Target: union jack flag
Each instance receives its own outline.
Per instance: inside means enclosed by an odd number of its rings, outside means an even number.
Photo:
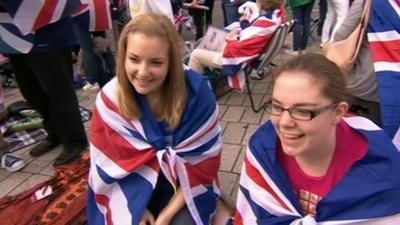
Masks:
[[[178,13],[174,15],[174,22],[177,27],[185,25],[183,26],[185,26],[191,30],[191,31],[195,31],[196,29],[193,19],[191,15],[189,15],[188,11],[181,8],[178,11]]]
[[[48,24],[56,22],[62,18],[71,14],[81,4],[79,0],[4,0],[0,6],[0,49],[5,53],[27,53],[33,48],[34,33],[36,30]]]
[[[216,101],[205,79],[197,74],[187,71],[189,99],[179,127],[172,134],[172,143],[169,147],[165,142],[164,136],[157,123],[143,96],[138,96],[138,103],[143,115],[139,120],[127,120],[120,115],[117,100],[118,84],[116,78],[108,83],[97,97],[92,122],[90,154],[91,154],[91,166],[89,176],[88,219],[90,224],[132,224],[137,225],[142,217],[156,184],[158,175],[161,171],[175,188],[179,181],[179,186],[183,193],[186,204],[196,224],[210,224],[210,217],[214,212],[219,190],[216,182],[217,172],[219,167],[221,144],[220,128],[218,124],[218,111]]]
[[[400,40],[400,0],[376,0],[372,2],[371,18],[369,23],[368,36],[373,60],[379,88],[380,101],[383,126],[383,129],[393,138],[396,132],[399,131],[400,125]]]
[[[81,5],[80,0],[3,0],[3,5],[12,18],[13,22],[18,28],[23,35],[29,34],[42,27],[55,22],[59,20],[65,16],[69,16],[75,9]]]
[[[391,143],[391,139],[374,123],[363,117],[344,117],[344,122],[362,134],[368,140],[369,148],[365,157],[356,162],[342,180],[317,204],[317,216],[303,215],[299,201],[291,186],[289,179],[282,168],[277,157],[276,147],[279,142],[274,126],[270,121],[260,127],[250,140],[241,174],[236,213],[233,221],[229,221],[236,225],[257,225],[261,224],[276,225],[286,224],[297,225],[305,224],[322,225],[389,225],[400,224],[400,179],[400,154]]]
[[[76,9],[73,15],[78,22],[89,31],[105,31],[111,29],[112,25],[111,18],[110,4],[109,0],[81,0],[82,4],[78,9]]]
[[[245,29],[241,30],[237,40],[228,40],[223,53],[223,58],[222,62],[223,66],[223,76],[226,77],[229,86],[236,90],[244,91],[245,81],[245,69],[249,62],[258,57],[262,52],[282,21],[281,10],[274,10],[276,11],[258,17]]]

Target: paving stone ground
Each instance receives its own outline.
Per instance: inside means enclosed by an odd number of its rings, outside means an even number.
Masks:
[[[222,158],[219,173],[221,184],[221,189],[230,200],[234,203],[237,190],[238,182],[247,142],[250,136],[255,132],[259,125],[267,121],[269,118],[268,114],[263,111],[255,114],[251,109],[249,99],[246,92],[242,93],[236,92],[231,92],[218,100],[219,106],[219,117],[222,128],[223,142]],[[60,153],[61,149],[57,149],[46,154],[40,157],[32,158],[28,153],[31,146],[15,152],[21,155],[28,164],[22,171],[11,173],[0,168],[0,196],[13,195],[28,189],[33,186],[52,177],[54,170],[52,164],[52,160]],[[271,91],[270,78],[268,75],[263,81],[251,81],[251,85],[257,104],[269,98]],[[92,109],[94,104],[95,93],[88,93],[81,90],[76,90],[80,105],[88,109]],[[5,91],[6,104],[23,99],[17,88],[7,88]],[[216,5],[214,11],[214,20],[216,25],[221,27],[222,21],[219,5],[221,1],[216,1]],[[282,50],[280,53],[273,61],[278,66],[292,56],[284,54]],[[317,44],[312,44],[309,51],[316,52],[320,51]],[[90,132],[90,122],[86,122],[85,126],[88,136]],[[285,46],[291,46],[291,38],[290,35],[286,42]],[[186,40],[192,37],[188,34],[184,34]]]

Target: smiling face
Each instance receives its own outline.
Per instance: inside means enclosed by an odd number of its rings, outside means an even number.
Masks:
[[[161,95],[161,91],[169,69],[169,44],[165,39],[157,36],[149,36],[139,32],[128,34],[125,63],[125,68],[126,74],[130,82],[133,86],[137,93],[144,95],[148,98],[153,99],[158,99]]]
[[[347,108],[340,105],[336,108],[330,109],[320,114],[309,121],[301,121],[291,118],[288,111],[284,111],[282,115],[278,116],[271,115],[271,120],[275,126],[282,145],[283,151],[288,155],[296,157],[299,156],[306,156],[312,154],[320,154],[324,151],[328,151],[332,149],[335,143],[335,127]],[[312,110],[330,105],[334,101],[322,95],[322,83],[318,81],[309,74],[305,72],[291,71],[285,71],[278,76],[275,81],[272,97],[273,103],[284,108],[294,108]]]

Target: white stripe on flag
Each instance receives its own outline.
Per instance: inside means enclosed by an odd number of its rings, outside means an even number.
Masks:
[[[272,189],[285,204],[289,209],[290,211],[285,210],[288,212],[286,214],[290,215],[299,216],[301,215],[286,197],[281,191],[269,175],[265,171],[258,162],[250,150],[251,149],[247,149],[246,156],[246,157],[251,164],[259,171],[264,179]]]
[[[344,117],[343,120],[352,127],[356,129],[368,130],[369,131],[380,130],[382,129],[370,120],[364,117],[356,116],[352,116],[350,117]]]
[[[63,13],[68,0],[59,0],[55,9],[53,12],[51,20],[51,23],[53,23],[57,21],[62,17],[62,13]]]
[[[33,27],[37,19],[44,4],[44,1],[23,0],[18,8],[17,12],[16,13],[13,18],[15,24],[19,29],[23,35],[26,35],[32,32]]]
[[[227,58],[225,57],[221,60],[223,61],[223,65],[237,65],[241,63],[249,61],[249,60],[255,58],[253,57],[257,57],[258,54],[255,55],[242,57]]]
[[[378,72],[385,71],[400,72],[400,63],[398,62],[385,62],[379,61],[374,63],[375,71]]]
[[[391,41],[393,41],[400,40],[400,34],[397,32],[393,30],[389,31],[381,32],[368,33],[368,40],[371,42]]]
[[[117,182],[113,182],[112,184],[108,184],[103,181],[99,175],[97,171],[97,166],[91,166],[89,178],[89,184],[92,189],[96,195],[105,195],[109,200],[109,207],[111,211],[112,219],[114,225],[132,224],[132,216],[128,207],[128,203],[126,197]],[[106,215],[106,208],[102,207],[98,207],[102,210],[103,215]],[[122,221],[121,218],[125,218]],[[97,202],[98,206],[100,204]]]
[[[108,157],[102,152],[92,144],[90,146],[91,163],[93,167],[98,166],[103,170],[111,177],[115,179],[121,179],[129,175],[130,173],[122,168]]]
[[[398,3],[396,3],[396,0],[389,0],[389,3],[395,11],[400,18],[400,9]]]
[[[141,150],[146,149],[152,147],[147,143],[145,142],[133,137],[130,133],[125,127],[129,128],[133,130],[134,128],[123,118],[117,113],[109,109],[105,104],[100,96],[99,96],[96,101],[96,107],[98,108],[98,112],[100,115],[105,124],[106,124],[112,129],[118,132],[121,137],[123,138],[136,148],[136,149]]]
[[[400,126],[396,133],[393,139],[393,142],[399,152],[400,152]]]
[[[2,12],[0,12],[0,23],[11,24],[13,24],[13,21],[11,17],[8,13]]]
[[[239,190],[238,194],[237,199],[238,204],[236,204],[236,209],[242,217],[244,224],[249,225],[257,225],[257,219],[249,203],[241,191]]]
[[[29,42],[24,40],[10,32],[2,26],[0,24],[0,35],[4,42],[5,42],[13,48],[17,50],[22,53],[27,53],[32,49],[33,45],[33,44]]]

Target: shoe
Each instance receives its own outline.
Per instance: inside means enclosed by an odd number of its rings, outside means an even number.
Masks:
[[[4,154],[1,158],[1,166],[7,170],[7,171],[12,172],[18,171],[25,167],[26,165],[25,161],[19,156],[13,154],[7,153],[8,154]]]
[[[89,82],[85,84],[82,89],[85,91],[91,91],[96,92],[94,91],[99,91],[100,89],[99,85],[97,83],[93,84],[90,84]]]
[[[56,157],[53,163],[54,166],[57,166],[69,163],[80,157],[81,153],[87,148],[72,148],[70,149],[64,149],[58,157]]]
[[[288,49],[287,48],[284,52],[289,55],[296,56],[300,55],[300,51],[295,51]]]
[[[37,157],[42,155],[52,150],[59,145],[58,141],[57,143],[50,142],[46,140],[41,142],[30,150],[29,154],[32,156]]]

